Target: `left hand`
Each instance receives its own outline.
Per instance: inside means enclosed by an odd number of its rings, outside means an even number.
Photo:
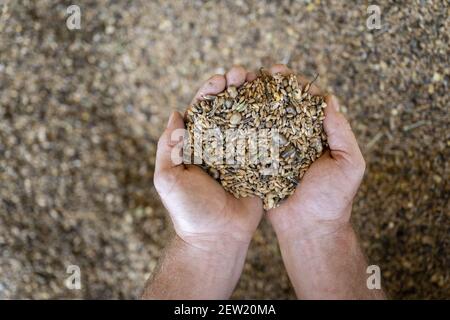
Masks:
[[[170,215],[178,237],[191,246],[213,252],[227,253],[228,250],[232,251],[239,247],[247,247],[262,217],[263,209],[261,200],[256,197],[236,198],[231,194],[225,191],[222,186],[199,167],[194,165],[174,164],[171,158],[172,149],[180,146],[181,142],[172,140],[171,136],[175,129],[185,129],[183,118],[177,111],[171,115],[166,129],[158,143],[154,181],[154,185]],[[232,85],[238,87],[243,84],[245,80],[252,80],[255,76],[241,67],[234,67],[224,75],[214,75],[204,84],[195,96],[194,101],[202,99],[203,95],[220,93],[228,86]]]

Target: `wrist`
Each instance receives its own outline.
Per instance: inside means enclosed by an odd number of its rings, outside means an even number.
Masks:
[[[232,250],[223,250],[220,245],[215,244],[216,251],[212,251],[213,247],[198,246],[198,244],[188,243],[176,234],[171,240],[165,251],[159,267],[152,277],[146,290],[143,296],[144,298],[159,299],[229,299],[242,271],[246,254],[246,250],[236,247]]]
[[[295,247],[295,250],[303,251],[303,247],[308,251],[321,251],[321,248],[330,248],[337,244],[345,244],[351,241],[355,235],[352,225],[348,222],[340,224],[335,224],[323,225],[317,228],[316,230],[305,233],[304,229],[291,229],[281,233],[277,231],[277,237],[281,246],[288,247]]]
[[[175,235],[174,239],[172,240],[175,245],[183,249],[184,252],[201,262],[207,262],[211,264],[218,264],[225,265],[229,263],[231,264],[235,263],[245,257],[249,246],[250,241],[236,239],[230,236],[208,236],[204,235],[184,236]]]
[[[338,218],[330,219],[321,218],[318,214],[299,209],[297,210],[282,210],[273,212],[269,215],[269,219],[274,229],[278,239],[281,241],[285,239],[289,241],[304,241],[312,239],[328,238],[334,235],[344,234],[353,229],[349,220],[351,209],[350,207],[342,212],[335,215]]]
[[[366,299],[383,297],[382,291],[377,292],[367,289],[367,263],[361,249],[356,235],[351,225],[347,223],[331,232],[325,233],[317,237],[305,238],[301,236],[292,234],[282,235],[279,240],[281,253],[298,298],[303,299]]]

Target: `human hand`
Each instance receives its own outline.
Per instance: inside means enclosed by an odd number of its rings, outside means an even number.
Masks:
[[[361,249],[356,235],[349,221],[353,199],[361,182],[365,168],[364,160],[349,124],[339,110],[338,103],[335,97],[327,95],[326,100],[328,105],[325,110],[324,128],[328,138],[329,150],[313,163],[302,178],[294,193],[277,208],[268,211],[268,216],[276,232],[285,266],[298,298],[303,299],[385,299],[383,290],[370,290],[367,286],[367,262]],[[276,65],[270,70],[274,73],[290,73],[286,66]],[[313,95],[322,94],[314,84],[310,90]],[[309,81],[298,75],[299,82],[305,86]]]
[[[177,234],[184,242],[199,249],[227,254],[247,247],[263,213],[261,200],[256,197],[249,197],[237,199],[231,194],[226,192],[221,185],[200,168],[194,165],[174,164],[171,158],[173,149],[182,146],[182,142],[172,140],[173,130],[185,128],[183,118],[178,112],[174,112],[170,118],[167,128],[159,140],[155,168],[154,185],[170,215]],[[228,86],[238,87],[243,84],[245,80],[252,80],[256,76],[252,73],[248,73],[243,67],[234,67],[224,75],[214,75],[202,86],[193,100],[201,100],[204,95],[221,93]]]
[[[338,100],[333,96],[326,96],[326,102],[324,128],[328,138],[329,149],[317,160],[311,166],[306,172],[294,193],[277,208],[268,211],[268,216],[278,235],[288,236],[292,233],[297,238],[315,238],[347,228],[350,219],[352,202],[360,184],[365,170],[365,163],[357,142],[349,124],[339,110]],[[292,73],[285,65],[276,65],[271,68],[272,73],[280,72],[285,74]],[[310,90],[313,95],[322,94],[316,86],[312,85]],[[305,85],[308,81],[299,75],[299,82]]]

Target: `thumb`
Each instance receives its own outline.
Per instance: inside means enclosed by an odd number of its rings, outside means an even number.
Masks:
[[[324,128],[327,135],[328,142],[330,149],[330,156],[337,161],[342,161],[342,163],[354,167],[364,169],[365,165],[363,157],[349,123],[339,111],[339,103],[336,97],[330,94],[326,99],[327,106],[325,110]]]
[[[169,118],[166,130],[164,132],[160,138],[158,142],[156,157],[155,170],[156,173],[161,173],[161,172],[172,168],[181,164],[182,162],[182,157],[181,152],[183,144],[183,139],[185,132],[185,127],[183,119],[179,112],[174,111]]]

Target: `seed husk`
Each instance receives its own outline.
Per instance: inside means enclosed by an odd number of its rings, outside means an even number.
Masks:
[[[230,124],[232,125],[236,125],[240,123],[242,118],[242,115],[238,112],[234,112],[236,113],[233,113],[230,119]]]
[[[230,97],[234,99],[238,94],[238,92],[235,86],[229,86],[227,89],[227,91]]]
[[[289,158],[295,155],[296,153],[296,151],[294,147],[292,147],[287,149],[281,153],[281,157],[287,159],[285,158]]]

